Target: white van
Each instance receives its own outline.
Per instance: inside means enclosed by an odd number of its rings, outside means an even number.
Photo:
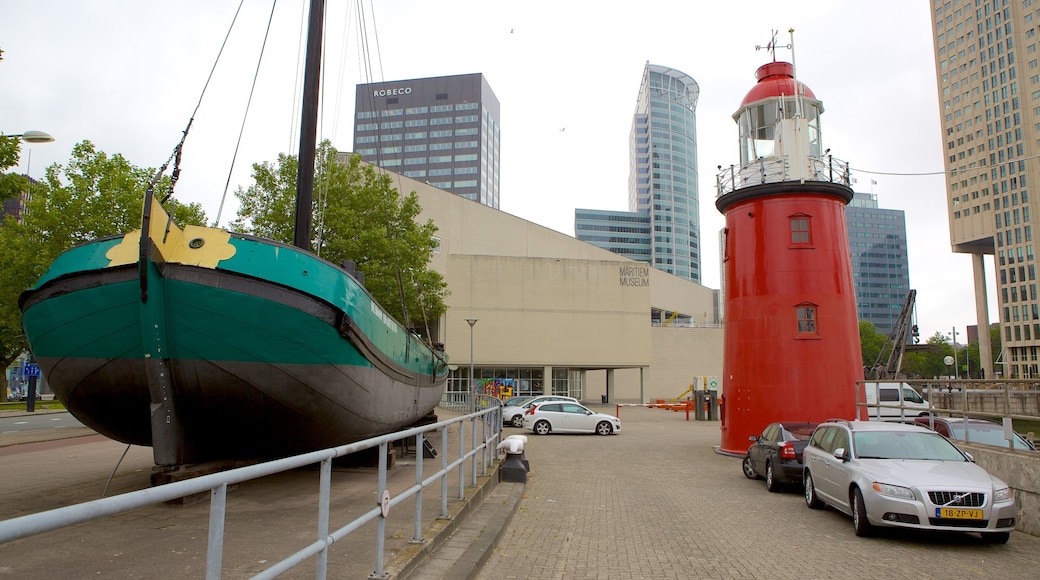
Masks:
[[[906,383],[866,381],[859,384],[860,393],[859,402],[868,405],[859,409],[867,414],[869,420],[902,421],[909,421],[918,416],[925,416],[929,414],[929,404],[913,387]]]

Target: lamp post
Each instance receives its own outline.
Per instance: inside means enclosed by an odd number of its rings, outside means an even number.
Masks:
[[[957,360],[957,345],[956,340],[957,334],[956,329],[954,326],[952,329],[953,355],[954,359],[954,368],[955,378],[959,380],[959,372]]]
[[[20,140],[30,144],[35,144],[52,142],[55,140],[53,136],[43,131],[31,130],[18,134],[14,134],[8,135],[0,133],[0,139],[8,138]],[[29,165],[31,162],[31,148],[27,156],[27,164],[25,176],[30,179],[30,185],[32,180],[29,175]]]
[[[30,130],[20,134],[4,135],[4,137],[13,138],[20,138],[24,141],[31,144],[34,143],[42,143],[53,142],[54,140],[53,136],[43,131]]]
[[[470,329],[470,367],[469,374],[471,403],[471,411],[475,411],[476,407],[476,384],[474,376],[474,351],[473,328],[479,319],[475,318],[467,318],[466,321],[469,325]]]

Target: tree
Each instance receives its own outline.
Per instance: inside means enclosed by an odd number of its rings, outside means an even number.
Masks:
[[[58,255],[74,245],[105,236],[124,233],[140,227],[144,193],[155,173],[154,169],[135,167],[119,154],[109,155],[97,150],[88,140],[75,145],[67,167],[55,164],[47,168],[44,182],[34,184],[21,223],[8,216],[0,230],[0,368],[6,369],[28,346],[21,328],[21,314],[17,303],[20,293],[34,284]],[[205,215],[199,204],[175,205],[171,213],[180,224],[205,224]],[[163,178],[156,185],[156,192],[165,192],[169,186],[169,178]]]
[[[888,337],[883,335],[876,330],[876,326],[870,321],[863,320],[859,322],[859,327],[863,365],[865,371],[869,371],[874,365]]]
[[[16,166],[20,157],[20,138],[0,135],[0,173],[11,167]],[[0,204],[19,195],[26,187],[28,180],[23,176],[16,173],[2,173],[0,177]]]
[[[428,325],[446,311],[447,284],[440,273],[427,266],[436,247],[436,227],[430,219],[421,224],[417,220],[421,210],[415,191],[403,196],[395,188],[391,175],[376,167],[362,163],[360,155],[353,155],[344,162],[337,161],[337,152],[327,140],[318,146],[313,207],[312,252],[337,265],[349,259],[365,276],[365,286],[376,300],[402,324],[415,327],[429,338]],[[231,226],[234,230],[287,243],[293,243],[297,168],[297,157],[280,154],[276,163],[260,163],[253,166],[254,184],[247,189],[238,188],[236,195],[240,202],[238,216]]]

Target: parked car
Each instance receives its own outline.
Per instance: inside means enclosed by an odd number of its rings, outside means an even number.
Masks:
[[[950,439],[1009,448],[1008,440],[1004,438],[1004,429],[1002,424],[980,419],[950,418],[933,416],[915,418],[914,423],[932,429]],[[1035,445],[1017,433],[1012,432],[1012,449],[1027,451],[1037,451]]]
[[[523,427],[523,414],[531,405],[540,404],[546,402],[562,401],[578,403],[577,399],[571,397],[555,395],[542,395],[531,397],[517,405],[508,405],[503,407],[503,423],[515,427]]]
[[[546,402],[533,405],[523,414],[523,426],[539,435],[546,435],[550,433],[596,433],[600,435],[609,435],[620,431],[621,423],[619,418],[602,413],[596,412],[576,402]]]
[[[986,542],[1005,543],[1015,527],[1018,509],[1012,491],[1007,484],[988,473],[950,441],[933,431],[916,425],[870,421],[834,420],[819,424],[804,451],[804,497],[808,508],[815,509],[828,505],[852,517],[856,536],[868,536],[878,527],[887,526],[940,531],[979,532]]]
[[[514,406],[519,406],[528,400],[534,397],[534,395],[523,395],[519,396],[515,396],[507,398],[503,400],[503,407]]]
[[[807,422],[776,422],[767,426],[760,435],[749,438],[752,442],[742,463],[742,472],[750,479],[765,479],[767,490],[771,492],[779,491],[784,484],[801,484],[803,471],[802,452],[818,423]]]

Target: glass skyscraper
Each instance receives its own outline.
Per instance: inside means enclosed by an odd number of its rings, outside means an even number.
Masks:
[[[853,199],[845,209],[859,321],[872,322],[879,333],[887,335],[897,321],[910,290],[909,279],[905,212],[901,210],[879,208],[876,195],[867,193],[855,193]]]
[[[500,104],[483,75],[473,74],[362,84],[357,85],[355,106],[354,149],[365,161],[497,209],[500,201]]]
[[[630,135],[629,211],[650,215],[652,239],[651,265],[656,268],[698,283],[701,279],[696,123],[695,116],[700,87],[692,77],[676,69],[647,63],[644,69]]]

